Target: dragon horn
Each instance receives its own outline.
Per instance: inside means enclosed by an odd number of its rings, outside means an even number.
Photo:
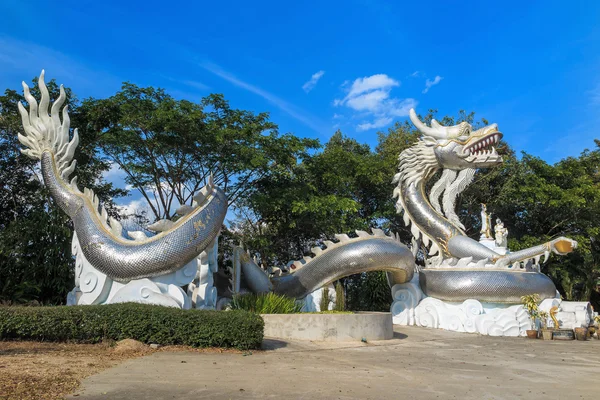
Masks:
[[[448,135],[445,129],[441,125],[436,124],[436,128],[429,127],[422,122],[418,117],[414,109],[412,107],[409,112],[410,119],[417,129],[423,133],[429,136],[440,139],[447,139]]]
[[[461,134],[461,132],[464,128],[465,121],[461,124],[456,125],[452,126],[444,126],[440,124],[434,119],[431,122],[431,127],[429,127],[422,122],[418,117],[414,109],[410,109],[409,114],[411,120],[416,127],[420,131],[424,134],[438,139],[446,139],[456,137]]]

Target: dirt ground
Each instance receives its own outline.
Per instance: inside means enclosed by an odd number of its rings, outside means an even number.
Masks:
[[[138,342],[127,340],[119,343],[83,344],[50,343],[30,342],[0,342],[0,400],[45,400],[62,399],[66,395],[73,392],[79,385],[82,379],[118,364],[125,360],[151,354],[155,352],[168,351],[235,353],[235,350],[210,349],[194,349],[183,346],[168,346],[155,350]]]

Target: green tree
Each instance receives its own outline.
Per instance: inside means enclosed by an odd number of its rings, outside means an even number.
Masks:
[[[255,113],[231,108],[222,95],[214,94],[207,96],[198,104],[183,100],[176,100],[163,90],[150,87],[142,88],[130,83],[124,83],[121,91],[107,99],[85,101],[83,106],[89,118],[88,122],[98,134],[98,145],[107,158],[118,165],[126,174],[126,182],[141,193],[150,206],[154,219],[172,218],[177,204],[191,204],[193,194],[208,182],[209,174],[213,175],[215,183],[225,191],[231,207],[250,191],[257,180],[269,174],[275,167],[294,164],[297,157],[301,157],[307,149],[315,145],[314,141],[301,139],[289,134],[279,135],[276,125],[269,121],[268,113]]]
[[[284,265],[289,260],[302,257],[312,247],[331,237],[336,233],[347,233],[357,229],[365,230],[378,224],[378,203],[373,197],[374,188],[378,188],[384,181],[384,175],[381,170],[380,162],[367,145],[361,145],[355,140],[344,137],[341,132],[336,132],[324,147],[323,151],[302,159],[300,163],[279,170],[275,173],[258,180],[255,184],[256,189],[245,199],[243,212],[240,216],[240,230],[248,247],[260,253],[268,265]]]

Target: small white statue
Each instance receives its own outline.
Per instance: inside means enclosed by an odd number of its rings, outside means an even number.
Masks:
[[[487,205],[482,203],[481,206],[482,206],[481,213],[481,236],[482,240],[483,238],[492,239],[491,228],[491,217],[492,216],[487,213]]]
[[[504,227],[504,225],[502,221],[498,218],[496,220],[496,224],[494,229],[495,231],[495,243],[497,247],[507,248],[507,243],[508,229]]]

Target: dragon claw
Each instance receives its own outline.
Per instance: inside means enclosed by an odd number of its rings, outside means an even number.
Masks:
[[[575,240],[563,237],[560,237],[551,242],[552,250],[555,254],[564,255],[569,253],[576,249],[578,244]]]

